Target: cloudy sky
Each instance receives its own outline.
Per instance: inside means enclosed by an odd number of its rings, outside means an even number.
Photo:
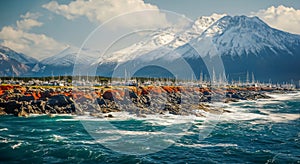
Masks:
[[[20,0],[2,0],[0,3],[0,44],[6,46],[30,56],[40,59],[56,54],[69,46],[73,46],[80,47],[89,34],[100,25],[116,17],[125,13],[145,11],[151,11],[151,17],[147,16],[147,13],[132,16],[131,19],[119,19],[114,27],[107,28],[102,38],[104,40],[123,26],[125,28],[129,28],[137,24],[142,24],[147,27],[162,27],[169,24],[165,14],[166,10],[173,12],[191,19],[195,19],[200,16],[208,16],[214,13],[222,14],[224,13],[232,16],[237,15],[258,16],[272,27],[292,33],[296,34],[300,34],[300,1],[296,0],[287,0],[283,1],[275,0],[256,0],[248,1],[226,0],[162,0],[85,0],[77,0],[73,1],[67,0],[59,0],[55,1],[49,0],[32,0],[28,1]]]

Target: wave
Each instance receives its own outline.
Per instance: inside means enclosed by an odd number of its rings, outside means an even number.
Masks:
[[[57,141],[55,142],[61,141],[66,139],[68,138],[58,135],[54,134],[54,136],[53,134],[51,140],[53,141]]]
[[[300,98],[300,93],[298,90],[297,92],[287,93],[282,94],[278,93],[267,93],[268,97],[269,96],[274,100],[289,100],[296,99]]]
[[[158,132],[142,131],[137,131],[121,130],[101,130],[101,132],[99,133],[104,134],[114,134],[129,135],[162,135],[165,133],[158,131]]]
[[[197,148],[212,147],[236,147],[239,145],[235,144],[227,143],[211,144],[189,144],[175,143],[176,146],[186,147],[193,148]]]
[[[291,101],[288,100],[292,100],[294,101],[298,99],[300,99],[300,92],[296,92],[298,93],[282,94],[268,94],[273,97],[272,98],[263,100],[261,99],[254,102],[245,102],[247,101],[242,102],[230,103],[225,109],[231,112],[232,113],[223,113],[221,117],[220,116],[220,121],[250,121],[251,124],[259,124],[266,123],[270,122],[279,123],[287,122],[299,119],[300,118],[300,114],[298,113],[285,113],[288,111],[284,110],[289,107],[286,103]]]
[[[1,128],[0,131],[8,131],[8,128]]]
[[[235,108],[235,109],[233,113],[225,113],[220,117],[220,121],[250,121],[253,123],[264,123],[271,122],[280,123],[296,120],[300,118],[300,115],[298,114],[284,113],[272,113],[268,111],[260,109],[257,110],[261,112],[262,113],[251,113],[250,111],[246,111],[242,108]]]
[[[135,115],[133,115],[127,112],[115,112],[111,113],[104,114],[107,115],[109,114],[113,116],[112,118],[105,118],[107,117],[99,118],[88,115],[75,116],[71,119],[58,119],[58,121],[118,121],[137,120],[144,121],[145,123],[149,123],[153,125],[154,126],[166,126],[178,124],[190,123],[196,120],[204,120],[207,118],[201,117],[197,117],[193,115],[183,116],[183,115],[163,114],[165,115],[158,114],[146,115],[146,117],[139,117]]]
[[[0,143],[9,143],[10,142],[9,139],[2,137],[0,139]]]
[[[19,143],[12,145],[11,148],[14,149],[19,148],[22,144],[20,141]]]
[[[29,132],[47,132],[52,131],[52,129],[33,129]]]

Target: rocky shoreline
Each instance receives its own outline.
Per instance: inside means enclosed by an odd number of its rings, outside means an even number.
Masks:
[[[130,86],[110,87],[77,88],[65,87],[50,87],[32,86],[30,87],[6,85],[7,86],[0,86],[0,115],[12,114],[16,116],[25,117],[31,114],[74,114],[79,115],[87,113],[96,117],[112,117],[112,115],[106,113],[125,111],[140,117],[146,117],[147,114],[163,114],[168,113],[178,115],[191,115],[202,116],[200,111],[213,112],[229,112],[222,109],[213,108],[210,104],[212,102],[222,102],[227,103],[242,100],[250,100],[271,98],[264,93],[267,91],[272,92],[281,90],[266,90],[263,88],[205,88],[193,87],[171,86],[157,86],[135,87]]]

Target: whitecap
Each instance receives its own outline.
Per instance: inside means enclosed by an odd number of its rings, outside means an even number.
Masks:
[[[114,141],[116,141],[122,138],[121,136],[110,136],[108,137],[102,138],[94,141],[93,143],[95,144],[96,143],[104,143]]]
[[[13,149],[19,148],[22,144],[23,143],[18,143],[16,144],[11,146],[12,150]]]
[[[1,138],[0,141],[0,143],[8,143],[10,141],[6,138]]]
[[[18,135],[14,135],[10,134],[7,136],[14,138],[12,137],[18,138],[20,136]]]
[[[276,93],[267,93],[266,95],[270,96],[273,100],[288,100],[300,98],[300,92],[294,92],[292,93],[286,93],[282,94],[278,93],[280,94]]]
[[[8,128],[1,128],[0,131],[8,131]]]
[[[60,141],[65,139],[67,138],[59,135],[54,135],[56,134],[52,135],[52,139],[55,141]]]
[[[114,117],[110,118],[104,117],[103,118],[99,118],[88,115],[76,116],[75,115],[74,120],[87,121],[117,121],[136,120],[140,120],[146,122],[144,123],[149,123],[153,125],[154,126],[168,126],[176,124],[192,123],[195,120],[203,120],[204,118],[197,117],[193,115],[185,116],[169,114],[162,114],[164,115],[158,114],[147,114],[145,118],[143,117],[139,117],[135,115],[133,115],[127,112],[115,112],[111,113],[103,114],[103,116],[110,114]],[[65,121],[72,121],[72,119],[68,119]]]
[[[210,144],[189,144],[175,143],[176,146],[188,147],[193,148],[198,148],[213,147],[237,147],[238,145],[236,144],[226,143]]]
[[[169,139],[163,139],[163,141],[168,143],[175,144],[176,142],[176,141]]]
[[[282,122],[286,122],[296,120],[300,118],[300,114],[296,114],[280,113],[270,113],[267,119],[268,120],[272,121],[273,122],[279,123]]]
[[[240,107],[236,106],[229,106],[229,107],[225,109],[232,112],[233,113],[223,113],[220,118],[220,121],[250,121],[251,124],[260,124],[270,122],[275,122],[277,123],[282,122],[286,122],[296,120],[300,118],[300,114],[279,113],[272,113],[271,110],[265,109],[259,109],[261,108],[260,104],[253,104],[253,109],[243,108],[241,105]],[[257,110],[261,113],[253,113],[254,110],[257,111]]]
[[[278,101],[280,100],[270,99],[263,99],[265,100],[260,99],[259,101],[258,99],[256,103],[259,105],[275,104],[281,104],[284,102]]]
[[[165,133],[158,131],[159,132],[143,131],[136,131],[120,130],[100,130],[102,131],[98,131],[98,133],[103,134],[113,134],[128,135],[161,135],[165,134]]]
[[[46,116],[48,114],[32,114],[28,115],[28,117],[37,117]]]
[[[67,119],[66,121],[78,120],[81,121],[122,121],[131,119],[135,118],[135,117],[127,112],[114,112],[110,113],[103,114],[100,116],[104,116],[99,118],[98,117],[90,116],[89,112],[84,115],[82,115],[74,116],[73,119]],[[114,117],[110,118],[104,117],[108,115],[112,115]],[[101,114],[100,112],[99,114]]]

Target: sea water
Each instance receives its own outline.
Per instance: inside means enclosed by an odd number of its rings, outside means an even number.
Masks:
[[[215,104],[231,112],[222,114],[212,118],[213,124],[208,125],[206,121],[208,114],[203,118],[187,116],[161,115],[150,115],[145,118],[136,117],[125,113],[113,113],[114,118],[95,118],[87,116],[58,115],[51,117],[44,115],[33,115],[27,118],[8,116],[0,116],[0,163],[81,163],[181,163],[300,163],[300,92],[288,94],[271,94],[272,99],[253,101],[243,101],[227,104]],[[177,131],[164,130],[171,127]],[[152,139],[158,135],[157,141]]]

